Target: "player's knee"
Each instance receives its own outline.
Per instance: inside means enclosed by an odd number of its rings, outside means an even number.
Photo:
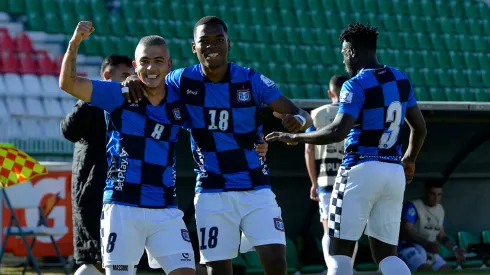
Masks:
[[[226,260],[214,261],[206,262],[206,266],[208,273],[209,274],[213,275],[228,274],[232,274],[233,270],[232,261],[230,258],[230,260]]]
[[[133,265],[105,265],[106,275],[134,275],[135,271],[134,272],[135,266]]]
[[[195,264],[194,253],[178,253],[180,254],[167,255],[169,256],[154,257],[154,258],[162,268],[166,274],[177,275],[184,275],[195,274]]]
[[[272,244],[268,245],[259,246],[255,247],[260,257],[263,267],[267,274],[286,274],[287,267],[286,254],[286,249],[285,245],[279,244]]]

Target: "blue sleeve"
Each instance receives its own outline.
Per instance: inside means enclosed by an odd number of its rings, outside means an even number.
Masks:
[[[408,202],[404,204],[402,211],[402,220],[405,220],[413,224],[416,222],[417,218],[417,211],[413,203],[412,202]]]
[[[410,107],[417,105],[417,103],[412,86],[411,85],[410,83],[410,89],[407,102],[407,108]]]
[[[304,131],[307,133],[311,132],[316,131],[316,129],[314,125],[312,123],[312,125]]]
[[[122,93],[121,89],[121,85],[119,82],[107,81],[96,80],[92,80],[93,89],[92,92],[92,97],[90,105],[97,107],[106,111],[110,113],[122,105],[125,99]]]
[[[184,69],[177,69],[168,73],[165,79],[166,83],[167,93],[174,93],[180,97],[180,80]],[[189,115],[184,115],[185,120],[182,126],[180,127],[187,131],[190,131],[191,127],[191,119]],[[182,108],[186,109],[185,103],[186,102],[182,102]],[[182,111],[187,113],[188,112],[185,110]]]
[[[338,113],[345,113],[350,115],[357,119],[360,112],[363,106],[365,97],[364,98],[364,93],[362,88],[358,84],[354,82],[349,80],[344,83],[340,92],[339,108]]]
[[[253,89],[254,97],[258,99],[259,103],[263,103],[267,105],[269,104],[278,98],[282,96],[281,92],[279,90],[274,81],[271,80],[265,76],[254,71],[250,79]]]

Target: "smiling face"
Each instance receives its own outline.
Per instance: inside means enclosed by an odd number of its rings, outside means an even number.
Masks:
[[[149,46],[139,45],[135,52],[136,61],[132,62],[138,77],[143,83],[146,87],[151,88],[156,88],[163,85],[166,75],[170,72],[171,68],[172,62],[169,57],[169,53],[168,49],[166,45],[161,45]]]
[[[192,44],[193,53],[197,54],[200,63],[205,67],[210,69],[214,69],[228,64],[227,57],[230,45],[227,34],[221,25],[211,23],[198,26],[195,31],[194,36],[194,41]]]

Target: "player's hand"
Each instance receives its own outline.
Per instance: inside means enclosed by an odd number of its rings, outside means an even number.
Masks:
[[[415,162],[407,159],[405,159],[401,161],[403,161],[404,173],[405,171],[406,184],[410,184],[412,181],[414,176],[415,170]]]
[[[137,103],[142,100],[143,96],[147,97],[148,95],[144,85],[143,84],[136,75],[128,76],[124,82],[122,82],[122,86],[124,87],[128,87],[130,91],[123,93],[123,95],[129,103]]]
[[[73,42],[79,44],[84,40],[88,38],[92,32],[96,31],[95,30],[91,21],[80,21],[77,26],[71,39],[70,42]]]
[[[463,248],[459,248],[459,247],[454,250],[454,251],[457,262],[457,263],[461,264],[466,260],[465,257],[465,250]]]
[[[271,141],[280,141],[288,144],[289,145],[294,145],[298,143],[295,141],[294,140],[294,136],[295,134],[280,132],[272,132],[266,136],[266,141],[270,142]]]
[[[319,201],[318,190],[318,186],[314,185],[313,184],[310,190],[310,199],[314,201]]]
[[[303,127],[301,121],[293,115],[289,114],[282,114],[275,112],[273,112],[274,117],[275,117],[282,120],[282,125],[291,133],[297,133]]]
[[[257,144],[255,144],[255,150],[258,154],[261,157],[265,158],[268,150],[268,143],[266,142],[265,141],[263,137],[261,139],[262,142]]]

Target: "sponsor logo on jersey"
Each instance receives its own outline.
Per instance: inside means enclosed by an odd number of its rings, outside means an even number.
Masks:
[[[175,119],[177,120],[181,120],[182,119],[181,115],[180,110],[179,108],[175,108],[174,110],[173,108],[173,112],[172,110]]]
[[[181,261],[185,262],[189,262],[193,260],[190,259],[190,257],[189,253],[182,253],[182,256]]]
[[[347,91],[342,91],[340,97],[340,102],[343,103],[349,104],[351,103],[353,98],[353,94]]]
[[[276,86],[275,82],[263,75],[261,75],[260,78],[263,82],[265,84],[270,88],[274,88]]]
[[[124,182],[126,178],[125,174],[128,168],[129,163],[128,160],[128,154],[123,147],[122,149],[121,147],[121,151],[119,154],[119,162],[113,155],[111,158],[111,162],[108,171],[109,178],[113,180],[114,182],[114,189],[118,191],[122,191],[124,186]]]

